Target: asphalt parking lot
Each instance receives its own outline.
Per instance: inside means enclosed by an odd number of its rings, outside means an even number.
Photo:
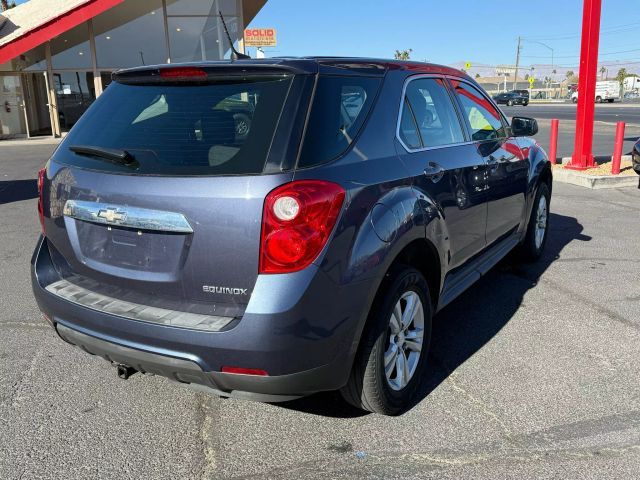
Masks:
[[[35,173],[54,146],[38,141],[0,144],[0,479],[74,478],[457,478],[640,478],[640,189],[594,191],[561,184],[554,185],[549,241],[543,260],[531,266],[505,261],[436,317],[427,382],[419,404],[396,419],[363,413],[346,406],[335,393],[322,394],[285,404],[271,405],[221,399],[186,389],[161,378],[136,375],[125,383],[104,360],[90,356],[60,341],[41,318],[30,292],[29,261],[39,230],[36,209]]]

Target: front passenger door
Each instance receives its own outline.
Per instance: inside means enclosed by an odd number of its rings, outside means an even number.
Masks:
[[[472,139],[480,156],[484,158],[486,163],[487,203],[486,244],[490,245],[496,241],[515,232],[523,221],[529,166],[528,154],[520,148],[515,137],[510,137],[510,130],[501,113],[481,91],[469,83],[459,80],[450,80],[468,125]]]

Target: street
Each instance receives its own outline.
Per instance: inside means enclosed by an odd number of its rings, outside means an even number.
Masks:
[[[640,103],[614,103],[612,104],[597,104],[595,110],[595,118],[593,148],[593,152],[596,157],[610,158],[613,152],[616,127],[617,122],[622,121],[626,123],[624,148],[622,153],[629,153],[640,136]],[[540,132],[535,137],[548,152],[550,133],[551,119],[559,119],[558,157],[570,157],[573,151],[574,144],[576,105],[569,103],[561,104],[531,104],[526,107],[515,106],[511,107],[500,106],[509,119],[514,116],[525,116],[537,118]]]
[[[344,404],[337,393],[325,393],[280,405],[261,404],[200,394],[162,378],[137,375],[121,381],[108,363],[62,342],[40,316],[30,289],[29,261],[40,229],[36,211],[36,173],[55,146],[51,141],[0,142],[0,260],[3,264],[0,303],[0,479],[60,478],[392,478],[638,478],[640,466],[640,323],[638,312],[640,285],[640,225],[638,221],[639,189],[591,190],[555,183],[552,202],[549,240],[542,260],[534,265],[521,265],[509,257],[436,317],[426,385],[416,406],[399,418],[365,414]],[[545,142],[544,122],[566,109],[565,124],[574,107],[531,106],[504,110],[537,117],[541,124],[540,141]],[[597,107],[599,118],[616,112],[616,106]],[[640,108],[621,117],[630,122],[640,115]]]

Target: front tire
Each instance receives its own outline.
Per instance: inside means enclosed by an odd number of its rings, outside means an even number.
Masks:
[[[348,383],[341,390],[342,397],[349,403],[363,410],[386,415],[398,415],[410,406],[422,381],[430,345],[432,311],[428,285],[422,274],[417,270],[407,266],[398,266],[389,273],[371,309]]]
[[[596,103],[602,103],[602,98],[599,96],[597,96],[596,99]]]
[[[511,107],[513,105],[513,101],[512,100],[508,100],[506,104],[507,104],[507,106]]]
[[[541,183],[536,194],[525,238],[521,246],[521,252],[524,260],[531,262],[538,260],[542,254],[546,244],[548,231],[549,219],[550,192],[546,183]]]

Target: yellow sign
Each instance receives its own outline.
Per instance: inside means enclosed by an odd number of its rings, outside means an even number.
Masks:
[[[529,82],[532,87],[535,81],[534,77],[529,77]]]
[[[471,62],[466,62],[465,65],[465,69],[467,69],[467,70],[471,68],[472,65]]]
[[[244,30],[244,45],[247,47],[273,47],[277,45],[276,36],[276,29],[272,28],[249,28]]]

